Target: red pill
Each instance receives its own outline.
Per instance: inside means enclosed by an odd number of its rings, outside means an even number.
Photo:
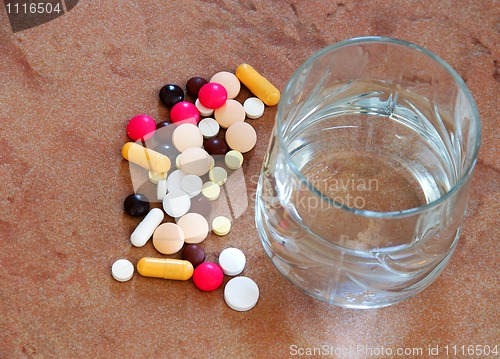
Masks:
[[[172,108],[170,112],[170,121],[178,125],[185,123],[191,123],[197,125],[200,119],[200,115],[199,111],[193,103],[185,101],[182,101],[175,104]]]
[[[129,120],[126,128],[127,134],[134,142],[140,139],[146,140],[152,137],[156,128],[156,124],[155,120],[151,117],[143,114],[135,116]]]
[[[201,87],[198,94],[198,98],[201,104],[205,107],[212,109],[216,109],[222,106],[226,102],[227,98],[227,92],[225,88],[220,84],[213,82],[209,82]]]
[[[195,268],[193,276],[193,281],[196,287],[203,291],[212,291],[216,289],[221,286],[224,277],[222,269],[216,264],[211,262],[205,262],[200,264]]]

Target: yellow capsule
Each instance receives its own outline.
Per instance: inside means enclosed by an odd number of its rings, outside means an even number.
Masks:
[[[280,99],[280,91],[265,78],[249,65],[247,64],[242,64],[237,67],[235,74],[238,78],[250,91],[267,105],[272,106],[276,105]]]
[[[129,161],[150,171],[157,173],[166,173],[169,171],[171,164],[170,159],[166,156],[160,153],[150,149],[144,147],[136,143],[132,142],[127,142],[122,148],[122,154],[123,158]]]
[[[187,280],[192,277],[194,270],[193,266],[189,261],[176,259],[164,258],[158,258],[144,257],[139,260],[137,264],[137,270],[142,276],[176,280]]]

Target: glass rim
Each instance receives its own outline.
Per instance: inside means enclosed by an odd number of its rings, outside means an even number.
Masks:
[[[283,106],[279,102],[276,117],[276,128],[277,130],[275,134],[278,138],[279,145],[285,156],[287,164],[298,178],[301,184],[305,184],[310,191],[336,208],[358,215],[375,218],[401,218],[417,214],[431,209],[437,206],[452,196],[461,188],[471,175],[477,161],[481,140],[481,124],[478,110],[471,93],[461,76],[447,63],[435,54],[415,44],[398,39],[378,36],[366,36],[347,39],[333,44],[323,48],[312,55],[303,63],[297,68],[288,81],[283,91],[282,99],[289,90],[298,74],[318,58],[333,50],[350,45],[364,43],[381,43],[398,45],[413,49],[424,54],[434,60],[446,70],[456,82],[458,87],[462,90],[471,108],[472,116],[472,121],[477,127],[476,142],[474,147],[471,151],[471,161],[467,168],[450,190],[445,193],[435,200],[420,206],[398,211],[392,211],[382,212],[352,208],[336,201],[326,196],[312,185],[305,177],[293,161],[287,148],[284,142],[283,133],[283,125],[280,119],[283,111]]]

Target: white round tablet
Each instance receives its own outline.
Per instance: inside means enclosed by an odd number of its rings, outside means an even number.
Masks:
[[[259,118],[263,115],[265,106],[264,105],[264,104],[259,98],[255,97],[251,97],[244,101],[243,106],[247,117],[251,119],[257,119]]]
[[[206,118],[201,120],[198,124],[198,126],[201,132],[205,139],[209,139],[215,137],[219,133],[220,127],[219,123],[214,119],[212,118]]]
[[[185,176],[184,172],[180,170],[176,170],[169,174],[166,180],[166,183],[168,192],[177,192],[182,190],[182,180]]]
[[[259,290],[257,284],[251,279],[247,277],[242,276],[236,277],[229,280],[225,287],[224,292],[224,298],[227,305],[234,310],[239,311],[247,311],[253,308],[256,304],[258,300],[259,296]]]
[[[175,218],[180,217],[187,213],[190,209],[191,203],[190,197],[183,191],[175,191],[167,193],[167,194],[163,200],[163,208],[166,213],[170,216]]]
[[[123,282],[127,281],[131,279],[134,273],[134,266],[129,260],[125,259],[119,259],[113,263],[111,270],[113,278],[119,282]]]
[[[206,117],[210,116],[214,113],[214,109],[210,109],[204,106],[200,103],[199,99],[196,99],[195,102],[195,106],[199,111],[201,116]]]
[[[219,264],[225,274],[230,276],[234,276],[238,275],[242,272],[244,268],[246,263],[246,259],[244,253],[240,250],[236,248],[226,248],[220,253],[219,258]]]
[[[193,174],[189,174],[185,176],[184,177],[181,182],[181,190],[188,194],[189,197],[192,198],[196,196],[201,193],[202,189],[203,183],[202,179],[198,176]]]

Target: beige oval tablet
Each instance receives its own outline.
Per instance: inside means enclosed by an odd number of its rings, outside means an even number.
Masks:
[[[198,244],[207,238],[209,231],[209,226],[207,220],[201,215],[197,213],[188,213],[180,218],[177,222],[177,225],[181,227],[184,233],[185,237],[184,242],[190,244]]]
[[[193,124],[189,123],[185,123],[178,126],[174,131],[172,135],[172,142],[177,149],[182,152],[191,147],[202,147],[203,143],[203,136],[197,126]]]
[[[225,164],[227,168],[234,170],[239,169],[242,165],[244,160],[243,156],[240,152],[235,150],[230,150],[232,151],[227,152],[225,156]]]
[[[181,227],[174,223],[169,222],[160,225],[155,231],[153,235],[153,244],[156,249],[161,253],[166,254],[173,254],[178,252],[182,247],[184,243],[185,236],[183,231]]]
[[[204,150],[200,148],[196,147],[192,147],[187,149],[180,155],[179,164],[181,170],[186,174],[193,174],[201,176],[207,173],[210,169],[211,164],[210,155]]]
[[[226,71],[222,71],[213,75],[209,82],[219,83],[226,89],[227,93],[227,99],[233,99],[238,96],[241,88],[241,84],[239,80],[235,74]]]
[[[221,127],[225,129],[235,123],[240,122],[244,122],[246,115],[245,111],[243,107],[238,101],[229,99],[224,105],[216,109],[214,113],[215,118]]]
[[[208,200],[213,201],[217,199],[219,197],[220,193],[220,186],[217,184],[213,182],[209,181],[209,182],[204,183],[202,189],[202,195],[208,199]]]
[[[251,150],[255,146],[257,139],[256,131],[251,125],[245,122],[236,122],[227,129],[225,138],[228,145],[231,149],[239,151],[241,153],[245,153]]]

